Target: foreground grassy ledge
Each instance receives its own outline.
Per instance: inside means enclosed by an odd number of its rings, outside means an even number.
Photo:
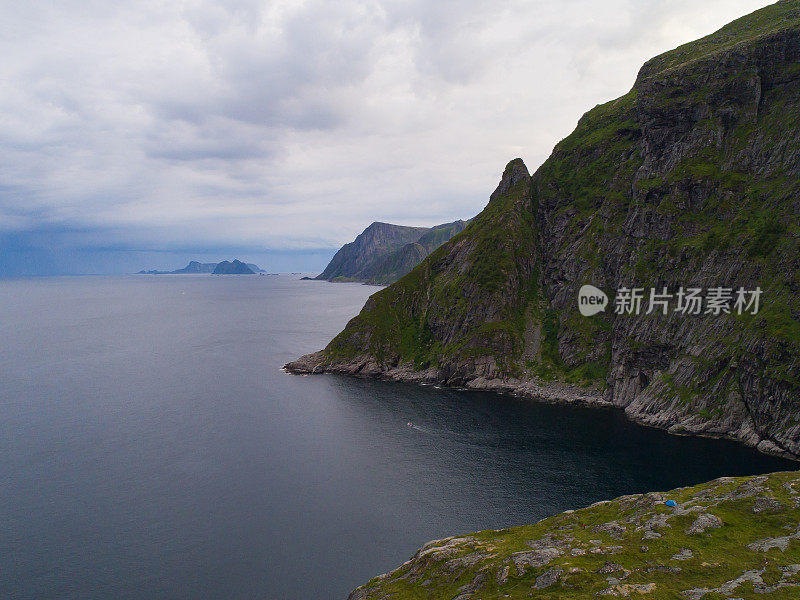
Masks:
[[[718,479],[708,483],[667,492],[625,496],[575,511],[568,511],[531,525],[496,531],[486,531],[428,543],[398,569],[375,578],[352,593],[349,600],[408,599],[455,600],[509,598],[548,598],[631,597],[653,599],[698,599],[743,598],[800,599],[800,472],[781,472],[762,476]],[[675,500],[676,507],[665,506],[666,500]]]

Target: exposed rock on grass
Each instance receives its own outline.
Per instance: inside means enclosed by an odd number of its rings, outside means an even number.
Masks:
[[[800,509],[793,502],[800,488],[800,473],[786,472],[750,478],[724,478],[662,494],[631,495],[556,515],[533,525],[495,531],[488,531],[431,542],[395,571],[374,579],[351,594],[351,600],[407,600],[424,598],[431,600],[476,600],[537,598],[553,600],[601,597],[645,598],[653,600],[747,598],[766,593],[771,600],[788,600],[800,597]],[[662,497],[674,498],[679,507],[672,509],[663,504]],[[656,528],[662,537],[644,542],[645,536]],[[754,512],[752,507],[769,501],[770,509]]]

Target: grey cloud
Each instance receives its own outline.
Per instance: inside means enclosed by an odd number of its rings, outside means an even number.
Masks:
[[[211,114],[258,125],[306,129],[332,129],[342,124],[347,118],[347,109],[337,91],[343,87],[358,85],[367,77],[373,65],[375,47],[385,32],[380,14],[365,3],[363,12],[346,3],[310,2],[287,12],[279,24],[269,24],[265,13],[252,6],[241,12],[228,9],[219,14],[212,26],[193,10],[192,28],[203,37],[203,47],[215,86],[176,98],[172,94],[152,99],[153,108],[164,117],[199,122]]]
[[[224,119],[205,118],[200,123],[194,123],[181,119],[170,119],[158,130],[150,131],[145,134],[143,149],[149,158],[183,161],[198,161],[212,159],[227,161],[254,159],[268,159],[277,151],[269,141],[250,128],[241,131],[241,125]]]
[[[642,61],[767,3],[754,0],[624,0],[510,1],[502,4],[480,0],[308,0],[304,2],[236,0],[151,3],[62,0],[45,3],[0,2],[0,78],[5,88],[0,100],[0,230],[49,227],[92,231],[91,236],[58,237],[75,242],[154,248],[209,243],[266,248],[316,248],[338,246],[375,219],[425,225],[475,215],[484,205],[506,161],[521,154],[534,169],[590,106],[627,92]]]

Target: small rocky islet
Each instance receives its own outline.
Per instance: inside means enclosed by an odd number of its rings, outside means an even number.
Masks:
[[[159,275],[168,274],[247,274],[264,273],[265,271],[255,264],[251,263],[244,263],[235,258],[233,261],[224,261],[217,263],[203,263],[192,260],[185,267],[171,271],[147,270],[141,270],[137,274]]]
[[[239,274],[245,274],[250,275],[255,274],[255,271],[246,264],[236,259],[232,261],[223,261],[217,264],[212,273],[214,275]]]

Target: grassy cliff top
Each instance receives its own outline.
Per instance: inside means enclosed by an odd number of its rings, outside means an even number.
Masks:
[[[700,39],[687,43],[653,58],[642,67],[639,78],[667,70],[732,49],[739,44],[751,43],[759,38],[789,29],[797,29],[800,25],[800,0],[781,0],[776,3],[735,20],[713,33]]]
[[[705,599],[767,597],[774,600],[800,597],[800,473],[784,472],[762,476],[718,479],[708,483],[667,492],[631,495],[550,517],[534,525],[478,533],[430,542],[397,570],[374,579],[352,593],[351,600],[390,598],[394,600],[416,599],[447,600],[518,598],[560,599],[606,597],[633,597],[653,600],[682,598]],[[674,507],[664,504],[668,499],[676,502]]]

